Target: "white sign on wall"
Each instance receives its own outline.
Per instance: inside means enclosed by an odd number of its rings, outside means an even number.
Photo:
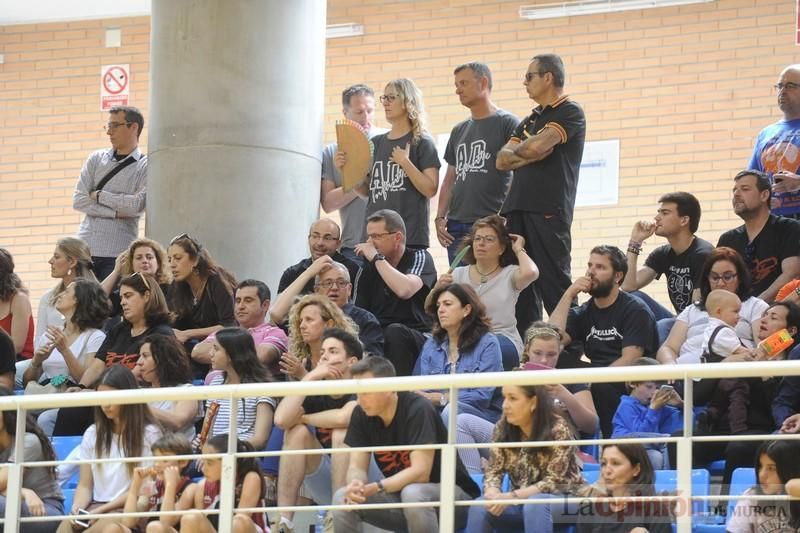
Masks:
[[[614,205],[618,203],[619,181],[619,151],[620,143],[618,139],[611,140],[586,142],[580,169],[580,176],[577,190],[576,207],[604,205]]]
[[[116,105],[128,105],[130,88],[130,69],[128,64],[118,64],[116,65],[107,65],[101,67],[101,78],[100,82],[101,98],[101,110],[106,111]]]

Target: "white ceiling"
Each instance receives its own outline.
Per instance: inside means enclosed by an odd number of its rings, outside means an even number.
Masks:
[[[0,0],[0,26],[8,25],[92,19],[123,17],[149,15],[151,8],[151,0]]]

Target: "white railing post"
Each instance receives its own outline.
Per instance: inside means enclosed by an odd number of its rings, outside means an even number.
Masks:
[[[6,494],[6,506],[5,521],[3,531],[7,533],[17,533],[19,526],[19,519],[21,512],[21,499],[22,477],[24,459],[24,444],[26,425],[26,411],[24,407],[18,407],[15,432],[14,449],[15,461],[7,466],[8,472]]]
[[[455,529],[455,492],[457,449],[452,445],[456,443],[458,407],[458,387],[451,386],[449,392],[450,401],[446,407],[449,411],[447,434],[447,445],[440,450],[440,463],[441,469],[440,478],[439,533],[452,533]]]
[[[688,507],[685,511],[678,514],[676,522],[678,533],[692,533],[692,515],[693,503],[691,499],[692,493],[692,469],[693,465],[692,448],[693,422],[693,378],[686,376],[684,380],[684,405],[683,420],[684,432],[682,437],[677,443],[676,448],[677,463],[676,467],[678,474],[677,487],[679,495],[685,495]],[[676,508],[680,511],[680,504]]]
[[[233,398],[231,395],[228,399],[230,403],[230,416],[227,448],[227,452],[222,459],[222,464],[220,492],[220,503],[217,529],[219,533],[230,533],[232,530],[232,523],[235,504],[236,466],[237,461],[238,421],[238,398]]]

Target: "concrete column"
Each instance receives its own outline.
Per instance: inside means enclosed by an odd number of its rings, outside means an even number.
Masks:
[[[289,265],[308,255],[306,234],[310,223],[318,217],[325,55],[326,0],[153,0],[151,23],[151,71],[148,161],[147,235],[165,244],[174,236],[186,232],[201,242],[222,265],[232,270],[238,278],[253,277],[266,281],[275,292],[280,274]]]

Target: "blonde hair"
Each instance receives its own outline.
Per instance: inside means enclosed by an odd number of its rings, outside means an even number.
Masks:
[[[425,114],[422,93],[412,80],[405,78],[401,78],[390,81],[387,85],[392,87],[396,92],[398,98],[405,108],[408,118],[412,126],[412,144],[417,144],[420,140],[425,129]]]
[[[74,259],[76,263],[74,270],[74,279],[84,278],[97,281],[92,269],[91,251],[88,245],[82,240],[76,237],[65,237],[57,241],[56,247],[69,258]],[[59,295],[67,289],[62,278],[51,294],[50,302],[53,306]]]
[[[122,277],[126,277],[133,274],[133,257],[137,249],[141,247],[148,247],[152,249],[156,257],[158,268],[155,276],[157,283],[164,285],[169,284],[172,280],[171,272],[167,268],[167,255],[165,250],[161,244],[149,238],[139,238],[131,243],[126,252],[127,263],[125,264],[121,273]]]
[[[322,320],[327,322],[331,320],[335,323],[330,327],[339,328],[357,336],[358,328],[352,320],[344,314],[342,310],[326,296],[317,294],[311,294],[301,297],[291,308],[289,314],[289,349],[293,355],[301,359],[309,359],[311,355],[309,346],[303,340],[299,330],[301,313],[304,308],[313,305],[319,308]]]

